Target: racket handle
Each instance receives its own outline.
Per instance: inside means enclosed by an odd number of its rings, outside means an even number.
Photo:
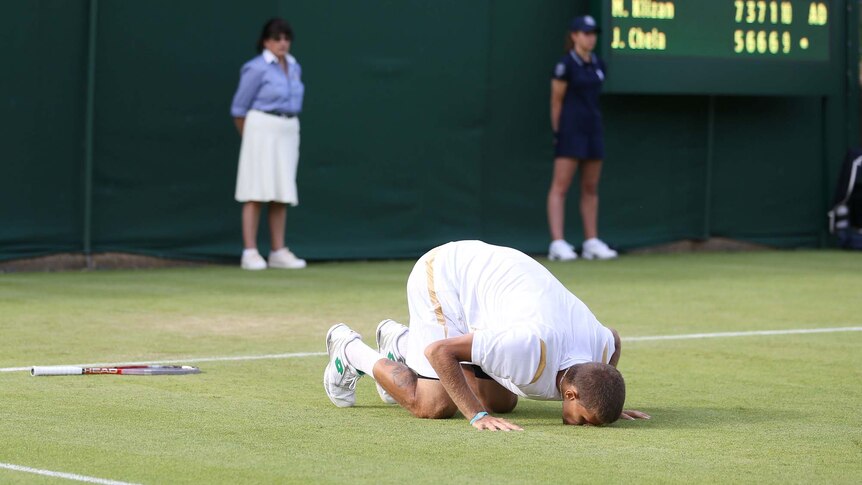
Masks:
[[[83,368],[74,366],[35,366],[31,368],[31,376],[51,376],[74,375],[83,375]]]

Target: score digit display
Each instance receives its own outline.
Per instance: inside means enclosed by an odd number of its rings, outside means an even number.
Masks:
[[[608,61],[609,73],[607,89],[612,92],[808,95],[825,94],[836,89],[833,77],[840,76],[839,63],[841,56],[831,52],[839,45],[833,37],[845,18],[837,0],[594,0],[595,11],[599,13],[602,29],[599,53]]]
[[[797,0],[716,0],[696,1],[612,0],[609,28],[606,34],[610,36],[610,46],[614,55],[655,55],[688,57],[795,60],[800,61],[829,61],[829,5],[823,1]]]

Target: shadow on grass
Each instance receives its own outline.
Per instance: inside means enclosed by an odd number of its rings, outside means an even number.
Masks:
[[[740,406],[723,407],[707,406],[678,406],[676,407],[654,407],[636,408],[652,416],[650,420],[619,420],[611,425],[610,428],[627,429],[688,429],[713,428],[717,426],[758,424],[768,422],[797,421],[805,416],[801,412],[789,413],[784,409],[780,414],[769,409]],[[500,416],[522,425],[533,427],[556,427],[562,423],[561,408],[544,406],[517,409],[512,413]]]

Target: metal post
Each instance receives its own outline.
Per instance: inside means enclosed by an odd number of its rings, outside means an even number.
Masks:
[[[98,0],[89,0],[88,52],[87,67],[84,154],[84,191],[83,250],[86,260],[86,264],[88,269],[93,267],[92,254],[92,229],[93,191],[92,182],[94,158],[93,150],[94,132],[94,112],[96,45],[97,34]]]

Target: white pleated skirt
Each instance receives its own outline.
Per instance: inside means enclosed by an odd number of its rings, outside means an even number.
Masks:
[[[260,202],[279,202],[294,206],[298,205],[296,178],[299,155],[300,127],[298,118],[285,118],[267,114],[256,110],[250,110],[246,116],[239,158],[235,198],[239,202],[255,201]]]

